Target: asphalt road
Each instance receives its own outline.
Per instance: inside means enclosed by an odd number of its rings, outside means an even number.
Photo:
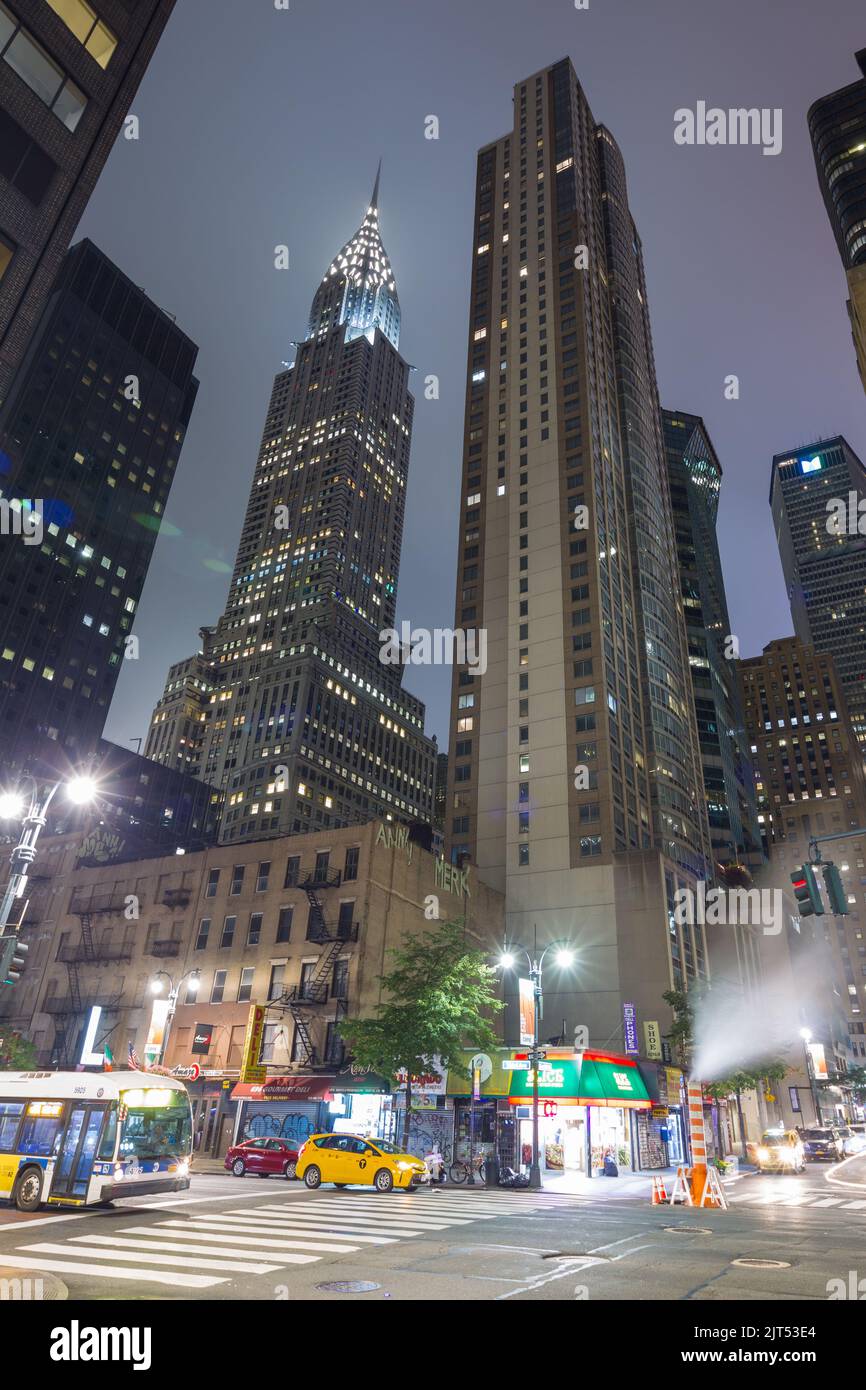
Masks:
[[[810,1166],[804,1176],[747,1175],[727,1187],[728,1211],[657,1207],[635,1196],[618,1196],[599,1181],[598,1196],[458,1189],[380,1195],[365,1189],[307,1191],[301,1184],[213,1174],[195,1176],[190,1192],[171,1197],[129,1198],[106,1210],[25,1216],[0,1207],[0,1277],[40,1275],[68,1299],[254,1300],[387,1299],[418,1301],[541,1300],[827,1300],[829,1280],[866,1279],[866,1156],[829,1168]],[[373,1284],[367,1291],[328,1290],[333,1282]]]

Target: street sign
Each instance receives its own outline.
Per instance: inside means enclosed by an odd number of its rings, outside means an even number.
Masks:
[[[530,1064],[528,1060],[522,1059],[518,1059],[510,1060],[506,1059],[501,1062],[501,1069],[513,1071],[521,1071],[530,1069]]]

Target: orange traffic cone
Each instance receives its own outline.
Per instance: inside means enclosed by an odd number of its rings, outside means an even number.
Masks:
[[[652,1205],[666,1204],[668,1200],[663,1178],[659,1175],[654,1175],[652,1181]]]

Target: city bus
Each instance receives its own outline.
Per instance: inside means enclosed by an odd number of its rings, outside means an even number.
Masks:
[[[57,1072],[0,1072],[0,1198],[10,1199],[20,1211],[31,1212],[43,1204],[71,1206],[104,1205],[116,1197],[186,1190],[190,1184],[189,1172],[192,1150],[192,1116],[185,1084],[173,1077],[129,1070],[112,1073]]]

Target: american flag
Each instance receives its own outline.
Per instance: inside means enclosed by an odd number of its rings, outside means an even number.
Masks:
[[[131,1069],[137,1070],[141,1070],[140,1062],[132,1041],[129,1041],[128,1046],[128,1063]]]

